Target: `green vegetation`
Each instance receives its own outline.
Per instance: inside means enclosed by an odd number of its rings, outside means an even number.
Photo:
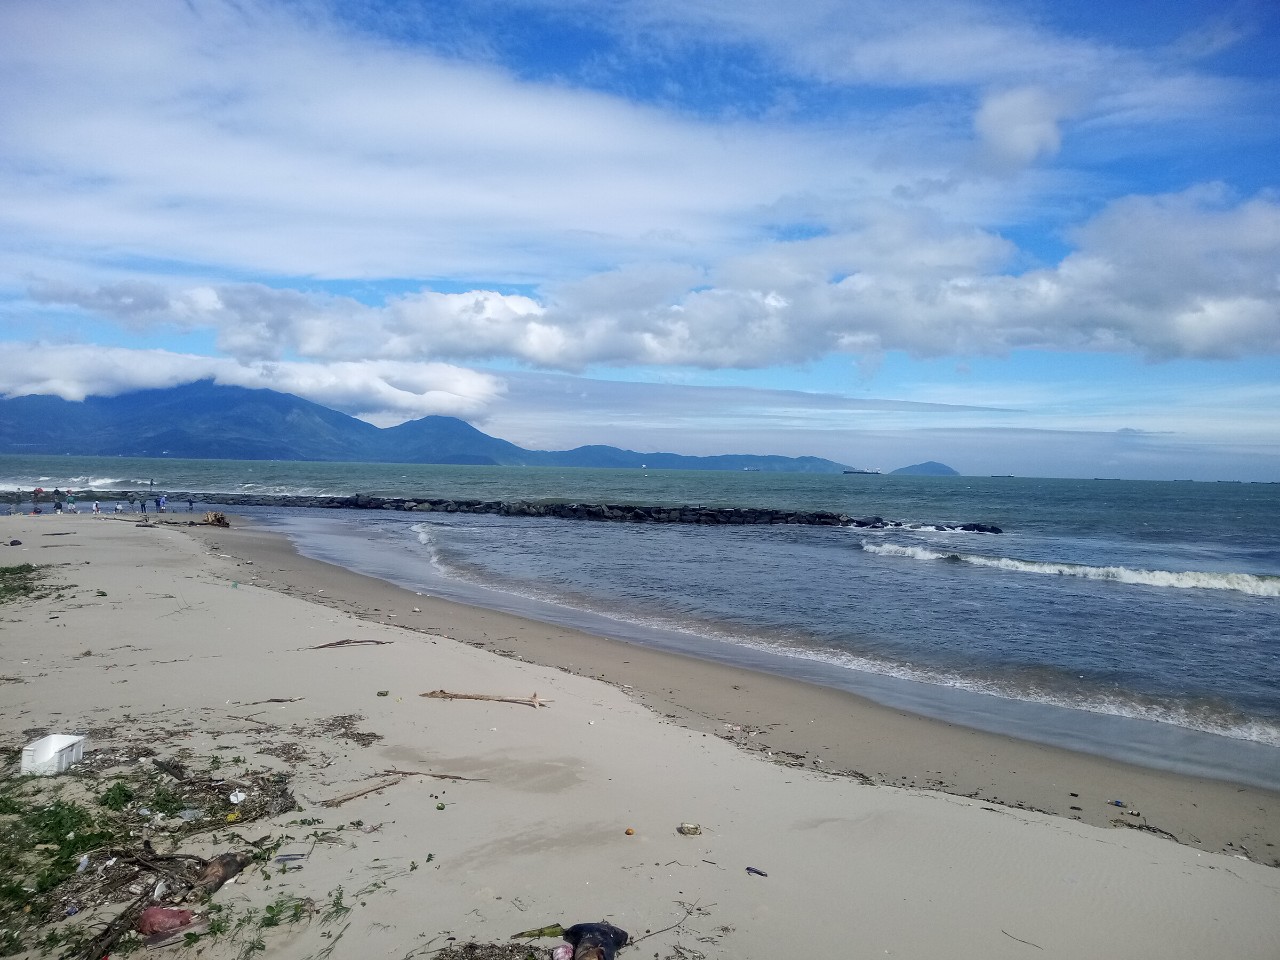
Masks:
[[[37,587],[45,567],[29,564],[0,567],[0,603],[11,602],[24,599],[35,599],[46,594],[37,594]]]
[[[136,794],[125,781],[116,781],[111,787],[98,796],[98,802],[103,806],[117,812],[123,810],[126,804],[135,798]]]

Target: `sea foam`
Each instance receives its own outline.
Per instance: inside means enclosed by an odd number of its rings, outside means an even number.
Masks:
[[[1280,577],[1233,572],[1145,570],[1120,566],[1097,566],[1059,562],[1047,562],[936,550],[927,547],[862,541],[861,550],[877,555],[918,560],[958,562],[1012,572],[1072,577],[1162,588],[1220,590],[1237,592],[1257,597],[1280,598]]]

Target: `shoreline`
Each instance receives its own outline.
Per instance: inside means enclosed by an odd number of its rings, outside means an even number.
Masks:
[[[1280,866],[1280,792],[1252,785],[1156,769],[971,728],[885,706],[851,692],[601,636],[413,591],[389,582],[299,554],[285,535],[236,517],[232,529],[187,528],[237,560],[251,583],[335,607],[365,619],[432,633],[442,629],[452,638],[489,652],[600,680],[623,690],[660,717],[697,732],[715,736],[778,763],[886,786],[921,788],[1018,809],[1032,810],[1100,826],[1122,827],[1152,833],[1208,851],[1245,856],[1270,866]],[[1128,805],[1123,810],[1108,803],[1118,798]]]

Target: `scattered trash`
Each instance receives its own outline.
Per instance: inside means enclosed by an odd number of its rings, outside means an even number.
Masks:
[[[24,775],[55,775],[61,773],[82,760],[87,739],[81,735],[54,734],[41,738],[23,748],[20,771]]]
[[[385,697],[389,696],[389,690],[379,690],[376,695],[379,697]]]
[[[177,816],[185,822],[191,822],[205,817],[205,811],[198,808],[186,808],[179,811]]]
[[[746,871],[749,875],[753,875],[762,877],[766,877],[769,875],[764,871],[751,866],[746,867]]]
[[[563,937],[572,947],[571,956],[582,956],[595,958],[595,960],[614,960],[617,951],[627,944],[629,935],[623,930],[607,922],[576,924],[564,931]]]
[[[90,862],[89,854],[85,853],[79,859],[76,870],[77,873],[82,873],[87,870]]]
[[[231,803],[237,805],[243,802],[248,796],[243,790],[236,790],[230,794],[228,798]]]
[[[283,854],[275,857],[274,863],[287,863],[299,860],[303,860],[307,858],[308,854],[302,853],[296,853],[292,854]]]
[[[677,833],[687,836],[695,836],[700,835],[702,831],[699,824],[686,822],[679,825],[677,829]]]
[[[446,804],[443,802],[438,802],[435,808],[439,811],[442,811],[446,809]]]
[[[1106,802],[1109,803],[1108,804],[1119,808],[1123,808],[1127,807],[1127,803],[1123,801],[1119,800],[1110,800]]]
[[[540,699],[536,692],[527,698],[497,696],[482,694],[472,694],[456,693],[440,689],[420,694],[423,698],[477,700],[518,704],[531,706],[535,708],[547,706],[553,701]]]
[[[66,905],[64,911],[64,915],[68,917],[74,916],[80,912],[79,906],[73,903]]]
[[[192,911],[184,909],[155,906],[144,909],[138,921],[136,927],[137,932],[145,936],[172,931],[188,925],[193,921],[195,916]]]

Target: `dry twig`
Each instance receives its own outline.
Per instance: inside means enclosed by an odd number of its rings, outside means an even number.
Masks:
[[[392,768],[382,771],[385,775],[408,776],[424,776],[438,779],[479,782],[487,782],[487,778],[474,778],[457,775],[415,771],[406,771]]]
[[[349,801],[371,793],[375,793],[397,784],[403,780],[403,775],[398,775],[393,779],[379,784],[355,791],[321,802],[319,806],[330,807],[337,807]]]
[[[349,638],[341,640],[323,644],[310,648],[314,650],[340,647],[363,644],[372,645],[384,645],[393,643],[393,641],[387,640],[365,639],[357,639]]]

